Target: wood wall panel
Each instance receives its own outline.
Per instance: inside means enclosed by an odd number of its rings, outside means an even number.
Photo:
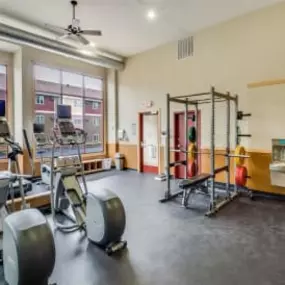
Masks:
[[[276,194],[285,194],[285,188],[271,186],[270,177],[269,165],[271,161],[271,155],[268,151],[256,150],[249,150],[248,153],[251,158],[247,160],[246,165],[248,169],[248,173],[252,178],[248,180],[248,187],[253,190],[271,193]],[[137,149],[136,145],[124,145],[120,144],[120,152],[124,154],[126,158],[126,167],[134,169],[137,169]],[[201,156],[202,172],[209,173],[210,171],[210,154],[206,154]],[[216,163],[215,167],[217,168],[225,165],[225,160],[224,156],[216,155]],[[234,183],[234,160],[232,157],[231,162],[231,183]],[[217,175],[217,182],[225,182],[225,173],[221,173]],[[161,154],[160,162],[164,167],[164,151],[162,146],[161,148]],[[217,153],[224,153],[224,150],[218,150]],[[171,155],[171,162],[174,158],[174,155]],[[202,149],[206,152],[210,150],[207,149]]]
[[[116,152],[116,146],[118,146],[114,143],[115,144],[108,144],[107,147],[107,153],[108,157],[112,158],[113,159],[114,159]]]
[[[124,155],[126,159],[125,163],[125,167],[133,169],[137,169],[138,163],[137,146],[138,145],[126,145],[120,144],[119,147],[119,152]]]

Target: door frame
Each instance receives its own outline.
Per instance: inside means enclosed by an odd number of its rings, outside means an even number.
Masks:
[[[180,114],[185,114],[185,112],[183,111],[177,111],[173,113],[173,122],[174,130],[173,135],[174,133],[173,144],[174,149],[176,146],[176,139],[178,136],[179,128],[177,128],[177,124],[176,120]],[[201,111],[199,108],[197,118],[198,128],[197,133],[198,131],[198,138],[199,144],[198,148],[201,149]],[[199,166],[198,173],[201,173],[202,163],[201,155],[198,155],[198,164]],[[177,177],[178,177],[178,169],[176,166],[174,169],[174,176]],[[178,159],[179,153],[175,152],[174,155],[174,161],[177,161]],[[188,115],[194,113],[195,115],[195,110],[188,110]]]
[[[157,117],[157,144],[158,152],[157,150],[158,158],[158,172],[157,174],[161,173],[161,122],[161,111],[162,110],[158,109],[156,110],[142,111],[138,112],[138,130],[137,151],[137,158],[138,156],[137,165],[137,171],[140,173],[144,172],[143,171],[143,147],[141,146],[143,135],[143,116],[146,115],[152,115]]]

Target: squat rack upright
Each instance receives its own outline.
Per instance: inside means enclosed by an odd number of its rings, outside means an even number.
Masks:
[[[185,124],[185,146],[188,146],[188,118],[189,106],[194,106],[196,118],[198,118],[198,115],[199,105],[206,104],[211,104],[210,126],[211,130],[210,141],[210,171],[209,175],[210,195],[210,199],[209,210],[206,215],[211,215],[215,213],[225,205],[238,196],[238,189],[236,183],[234,186],[234,191],[230,192],[230,161],[231,153],[230,155],[231,147],[230,143],[231,133],[231,126],[230,122],[231,118],[231,101],[234,101],[235,125],[235,142],[238,142],[238,122],[237,118],[238,112],[238,95],[232,96],[229,92],[225,94],[217,92],[213,86],[209,92],[199,93],[175,97],[170,97],[170,93],[166,95],[167,103],[166,110],[167,114],[166,125],[167,123],[166,132],[166,171],[166,177],[167,187],[164,198],[159,201],[162,202],[166,202],[171,200],[182,194],[183,191],[172,193],[171,188],[171,179],[170,168],[180,165],[185,165],[185,179],[187,179],[187,171],[188,159],[187,150],[185,151],[186,155],[186,160],[174,162],[170,162],[171,149],[170,146],[170,109],[171,103],[178,103],[183,104],[185,108],[184,112]],[[216,103],[220,103],[225,101],[227,110],[226,115],[226,151],[224,155],[225,157],[225,166],[215,169],[215,131]],[[216,180],[215,180],[217,173],[226,172],[226,195],[222,200],[217,198],[215,188]],[[195,179],[199,179],[199,174],[197,177],[191,178],[191,181],[196,182]],[[195,122],[197,130],[197,123],[198,119]]]

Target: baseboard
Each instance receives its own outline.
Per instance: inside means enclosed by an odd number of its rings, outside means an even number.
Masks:
[[[280,194],[270,193],[255,189],[243,188],[239,188],[242,192],[246,193],[245,192],[249,193],[249,196],[253,199],[259,198],[264,199],[276,200],[285,201],[285,195]],[[218,188],[223,189],[223,190],[226,189],[226,184],[221,182],[216,182],[216,185],[218,185]],[[234,189],[234,184],[230,184],[230,191],[233,191]]]

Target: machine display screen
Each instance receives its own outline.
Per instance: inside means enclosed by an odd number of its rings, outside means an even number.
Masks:
[[[57,105],[57,118],[60,119],[71,119],[72,117],[71,110],[71,106],[69,105]]]
[[[0,117],[5,117],[6,111],[6,107],[5,100],[0,100]]]
[[[0,137],[3,137],[1,138],[5,137],[8,138],[6,137],[10,137],[10,133],[8,124],[7,124],[6,120],[4,121],[0,120]]]
[[[33,126],[33,131],[35,134],[44,133],[45,127],[45,125],[44,124],[40,124],[34,123]]]

